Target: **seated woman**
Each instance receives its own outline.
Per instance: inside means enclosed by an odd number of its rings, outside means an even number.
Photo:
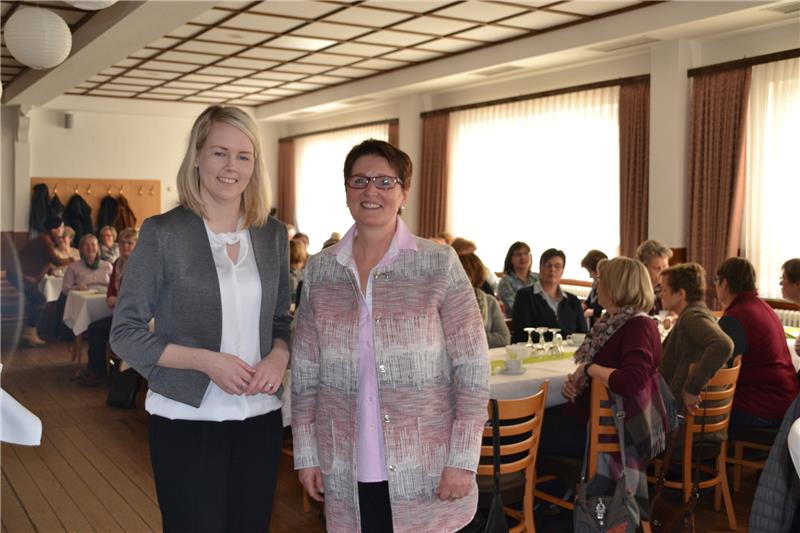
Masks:
[[[565,264],[565,255],[563,251],[551,248],[541,255],[539,265],[539,281],[532,286],[523,288],[517,292],[513,309],[513,342],[523,342],[529,337],[524,331],[524,327],[541,327],[560,328],[563,338],[576,332],[587,333],[588,329],[579,300],[575,295],[562,290],[560,284]],[[538,342],[538,334],[533,333],[533,340]]]
[[[517,241],[510,246],[507,252],[504,263],[504,276],[498,281],[497,294],[503,303],[506,317],[511,318],[513,314],[513,307],[516,294],[520,289],[534,285],[539,279],[539,274],[531,272],[532,262],[532,256],[530,247],[525,242]]]
[[[115,228],[111,226],[104,226],[99,233],[99,242],[100,246],[99,251],[101,260],[107,261],[112,264],[120,255],[119,247],[117,243],[117,232]]]
[[[705,270],[698,263],[685,263],[668,268],[662,271],[660,275],[662,289],[661,296],[664,309],[677,315],[677,321],[663,343],[663,357],[659,369],[677,402],[680,397],[688,412],[699,404],[699,393],[718,370],[723,367],[733,352],[733,343],[717,324],[715,318],[704,302],[706,286]],[[688,367],[692,364],[696,364],[691,373]],[[726,436],[719,434],[720,441]]]
[[[586,269],[592,281],[592,287],[589,294],[582,304],[584,311],[584,315],[589,322],[590,326],[602,315],[603,308],[597,300],[596,282],[597,274],[597,265],[599,261],[608,258],[606,254],[599,250],[593,249],[588,252],[581,262],[581,267]]]
[[[70,264],[65,271],[62,290],[62,296],[66,296],[70,290],[87,290],[91,288],[104,288],[108,286],[112,269],[112,264],[100,258],[98,239],[93,235],[89,234],[82,237],[79,245],[81,261],[76,261]]]
[[[800,392],[800,387],[790,354],[782,324],[770,306],[759,298],[755,283],[756,276],[753,265],[745,258],[731,257],[722,262],[716,273],[716,290],[718,298],[725,309],[718,326],[734,341],[734,355],[742,355],[741,366],[730,423],[733,426],[779,427],[789,405]]]
[[[785,262],[782,267],[782,272],[781,285],[783,298],[800,306],[800,258],[793,258]],[[795,353],[800,357],[800,336],[798,336],[795,343]]]
[[[636,251],[636,257],[646,267],[649,274],[654,291],[655,298],[653,307],[649,310],[649,314],[656,315],[662,310],[662,306],[660,298],[660,281],[659,276],[660,272],[669,266],[669,260],[673,254],[672,250],[665,244],[662,241],[650,239],[645,241],[640,244]]]
[[[461,237],[457,237],[450,240],[450,244],[459,256],[477,252],[477,245],[472,241]],[[498,286],[498,281],[497,277],[492,271],[485,267],[485,280],[481,287],[484,292],[490,295],[494,296]]]
[[[485,280],[485,274],[486,268],[482,262],[474,253],[459,256],[462,265],[473,287],[485,329],[489,348],[501,347],[509,344],[511,336],[496,299],[483,291],[481,287]]]
[[[126,263],[138,241],[138,230],[129,228],[120,232],[118,241],[120,256],[114,263],[106,295],[106,303],[112,311],[112,315],[91,323],[88,329],[88,368],[79,378],[79,384],[86,386],[95,386],[104,383],[106,379],[106,349],[110,334],[114,310],[123,278]]]
[[[62,258],[70,258],[74,260],[80,260],[80,253],[78,249],[72,247],[71,244],[75,236],[75,232],[73,228],[65,225],[64,227],[62,236],[57,239],[55,243],[55,253]],[[54,264],[49,271],[52,276],[63,277],[66,269],[66,265],[59,266]]]
[[[539,456],[548,455],[578,458],[584,458],[587,435],[587,422],[589,418],[590,380],[599,378],[614,394],[621,395],[626,416],[624,420],[627,434],[635,442],[627,441],[626,449],[637,449],[640,456],[627,458],[628,466],[642,473],[653,456],[663,450],[667,430],[665,405],[660,393],[658,367],[661,360],[661,341],[656,323],[645,314],[653,305],[653,290],[648,273],[640,262],[625,256],[599,262],[597,291],[600,303],[607,311],[594,325],[592,332],[575,354],[575,360],[579,364],[575,372],[569,376],[561,391],[568,403],[547,409],[544,417]],[[642,474],[639,480],[636,498],[646,518],[648,505],[646,480]]]

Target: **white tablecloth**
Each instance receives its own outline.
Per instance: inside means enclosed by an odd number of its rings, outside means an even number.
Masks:
[[[42,280],[39,286],[48,303],[57,301],[61,293],[63,285],[63,277],[59,277],[48,275],[46,275]]]
[[[518,375],[509,375],[501,373],[497,368],[490,377],[490,397],[496,399],[503,400],[521,398],[535,394],[546,379],[550,379],[546,408],[566,403],[566,399],[559,393],[569,374],[575,370],[576,366],[572,358],[558,360],[546,361],[524,365],[525,373]],[[505,358],[505,348],[496,348],[489,351],[490,360],[496,360]]]
[[[77,336],[86,331],[92,322],[111,315],[112,311],[108,306],[106,302],[106,290],[99,290],[80,291],[74,290],[70,291],[67,297],[64,314],[64,323],[72,329],[73,333]]]

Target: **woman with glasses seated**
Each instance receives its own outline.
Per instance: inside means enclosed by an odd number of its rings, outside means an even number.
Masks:
[[[792,363],[782,324],[770,306],[759,297],[755,284],[756,274],[753,266],[746,258],[733,257],[725,260],[717,269],[715,282],[717,295],[725,310],[718,324],[734,342],[734,355],[742,354],[741,367],[730,422],[731,426],[770,427],[779,426],[789,405],[800,391],[796,372]]]
[[[512,342],[524,342],[528,337],[523,328],[530,327],[539,327],[560,328],[560,334],[565,338],[573,333],[588,333],[588,328],[579,299],[574,294],[563,291],[560,286],[565,264],[565,255],[563,251],[551,248],[541,254],[539,266],[539,281],[532,286],[523,288],[517,292],[513,309],[513,329]],[[538,342],[538,333],[533,333],[533,341]],[[551,336],[547,333],[545,339],[549,341]]]
[[[504,263],[504,275],[499,281],[497,291],[498,296],[504,304],[504,310],[506,318],[511,318],[513,314],[514,301],[516,294],[520,289],[534,285],[539,279],[539,275],[531,271],[532,263],[531,249],[525,242],[517,241],[510,246],[507,252]]]
[[[487,339],[473,289],[453,248],[413,236],[399,215],[405,205],[411,183],[411,161],[405,153],[385,142],[370,139],[352,148],[343,165],[346,200],[355,224],[338,243],[311,257],[306,266],[292,353],[292,430],[294,438],[294,464],[302,484],[313,499],[325,502],[326,528],[332,532],[455,531],[469,523],[477,508],[478,491],[475,478],[488,399]]]

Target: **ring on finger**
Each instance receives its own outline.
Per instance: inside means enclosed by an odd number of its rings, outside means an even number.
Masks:
[[[267,386],[267,388],[271,389],[272,387],[273,389],[273,385],[272,383],[268,383]]]

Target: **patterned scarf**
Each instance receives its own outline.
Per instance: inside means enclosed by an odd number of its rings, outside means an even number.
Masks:
[[[649,518],[649,505],[646,474],[646,467],[652,459],[664,450],[670,423],[667,404],[671,399],[667,385],[659,373],[655,372],[647,381],[637,396],[621,398],[625,415],[624,419],[627,469],[625,469],[626,484],[633,493],[643,519]],[[596,322],[591,331],[574,355],[576,363],[590,363],[596,354],[611,337],[632,318],[647,315],[632,307],[626,306],[614,314],[607,313]],[[598,469],[597,478],[592,484],[592,490],[608,490],[623,473],[620,455],[602,453],[598,459]],[[611,398],[615,398],[616,394],[610,391]]]
[[[101,260],[100,255],[99,253],[98,253],[93,263],[90,263],[87,261],[85,256],[82,256],[84,264],[89,268],[93,270],[97,270],[99,268]]]

